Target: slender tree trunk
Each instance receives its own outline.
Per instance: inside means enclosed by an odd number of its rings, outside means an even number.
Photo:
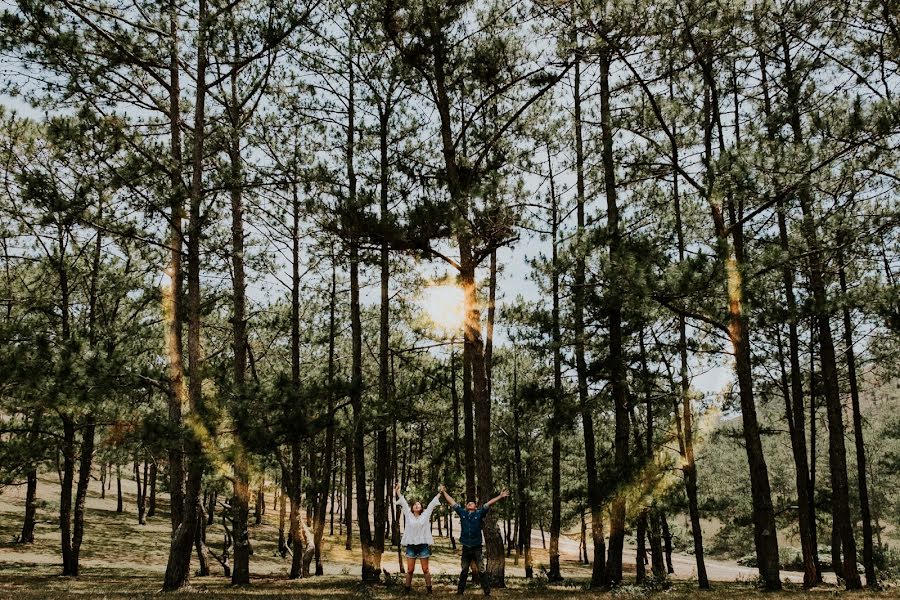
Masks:
[[[138,523],[141,525],[145,525],[146,500],[146,486],[142,485],[140,467],[140,461],[136,452],[133,466],[133,470],[137,491],[136,505],[138,517]]]
[[[647,516],[648,511],[644,510],[639,514],[636,530],[636,577],[635,581],[639,585],[644,583],[646,578],[646,550]]]
[[[368,583],[377,581],[379,574],[376,567],[372,543],[372,533],[370,524],[365,466],[365,432],[362,409],[363,383],[362,358],[362,330],[360,300],[359,265],[360,261],[358,231],[354,230],[346,232],[350,266],[351,369],[350,401],[353,413],[353,454],[356,495],[357,520],[362,557],[362,581]],[[355,77],[352,57],[348,62],[348,105],[346,153],[345,157],[349,189],[347,209],[352,213],[357,210],[356,203],[356,179],[354,162],[355,140],[355,111],[354,88]],[[348,56],[355,56],[352,37]]]
[[[649,532],[651,563],[651,570],[656,581],[662,581],[666,579],[667,571],[664,561],[664,556],[660,526],[659,511],[652,507],[648,515],[649,523]]]
[[[156,459],[153,459],[150,465],[150,470],[149,491],[147,517],[150,518],[156,515],[156,494],[157,488],[158,466]]]
[[[378,575],[381,570],[382,557],[385,547],[385,529],[384,524],[387,520],[387,467],[388,445],[385,415],[380,423],[376,435],[376,452],[378,459],[375,464],[374,480],[373,484],[375,489],[373,506],[374,534],[373,568]],[[390,400],[390,298],[389,293],[390,271],[388,242],[383,242],[380,249],[380,294],[379,361],[379,404],[382,411],[388,411]],[[390,226],[389,215],[389,172],[388,143],[389,129],[392,107],[390,97],[379,108],[379,135],[380,157],[379,163],[380,183],[380,212],[382,225],[386,230]]]
[[[672,534],[669,528],[666,516],[664,512],[660,511],[659,515],[660,523],[662,530],[662,536],[664,544],[664,550],[667,572],[672,575],[675,572],[672,559],[673,548],[672,539]]]
[[[577,228],[575,244],[575,269],[572,294],[573,302],[574,352],[575,356],[579,401],[584,439],[588,505],[591,511],[592,535],[594,555],[591,588],[606,586],[607,578],[602,508],[596,462],[596,444],[594,430],[592,408],[589,404],[585,342],[584,308],[585,280],[585,202],[584,159],[581,107],[581,74],[580,49],[576,49],[574,72],[574,104],[576,159]]]
[[[119,465],[116,466],[117,473],[116,481],[117,485],[117,507],[116,512],[121,514],[124,510],[121,477],[121,466]]]
[[[207,513],[205,517],[207,526],[213,525],[215,517],[215,510],[217,499],[217,492],[214,490],[209,493]]]
[[[63,457],[63,474],[60,498],[59,518],[61,538],[61,547],[63,563],[62,576],[77,576],[77,568],[74,561],[72,545],[72,498],[74,475],[75,453],[75,423],[70,415],[62,413],[63,435],[62,453]]]
[[[238,68],[232,68],[230,79],[230,92],[228,104],[229,130],[228,153],[230,168],[228,183],[231,203],[231,261],[233,284],[232,288],[233,298],[232,331],[234,398],[235,406],[232,412],[235,432],[233,472],[233,494],[232,505],[233,527],[233,568],[231,576],[231,585],[248,585],[250,581],[249,561],[250,557],[249,522],[249,507],[250,487],[249,460],[244,449],[243,441],[245,416],[248,401],[246,388],[247,344],[246,289],[244,264],[243,189],[244,179],[241,152],[241,101],[238,90]],[[235,29],[233,33],[234,58],[236,65],[241,55],[238,34]]]
[[[494,327],[496,315],[497,262],[497,254],[495,249],[490,253],[488,288],[488,298],[486,327],[485,348],[484,353],[486,380],[487,380],[487,393],[489,400],[492,395],[493,353],[493,347]]]
[[[653,501],[650,505],[641,510],[638,525],[637,573],[642,580],[646,575],[646,538],[649,537],[652,560],[652,571],[654,578],[658,581],[663,581],[667,578],[663,564],[658,525],[655,521],[656,510]],[[639,345],[642,374],[645,387],[646,427],[646,447],[640,436],[635,412],[630,412],[633,425],[635,444],[638,456],[644,456],[648,465],[654,461],[654,419],[651,380],[644,340],[644,332],[642,328],[639,335]],[[679,427],[678,432],[679,437],[681,432]]]
[[[196,508],[197,512],[194,540],[194,545],[198,559],[198,566],[197,575],[202,577],[209,576],[210,572],[209,567],[209,551],[206,542],[206,519],[203,508],[202,503],[198,503]]]
[[[512,380],[511,407],[513,419],[512,441],[513,445],[513,461],[515,466],[516,492],[514,496],[516,500],[516,519],[517,523],[516,532],[517,543],[515,545],[516,554],[514,564],[518,565],[520,557],[523,553],[525,545],[524,541],[526,533],[530,536],[530,532],[526,532],[527,488],[524,475],[525,466],[522,459],[520,433],[520,409],[517,396],[518,360],[517,350],[514,345],[512,358],[513,364]]]
[[[34,533],[36,522],[36,511],[37,505],[36,500],[37,484],[38,480],[37,473],[37,468],[32,464],[26,474],[27,480],[26,488],[25,509],[22,531],[19,537],[19,543],[34,543]],[[38,410],[33,419],[29,433],[29,441],[32,446],[36,444],[38,440],[43,414],[41,410]]]
[[[706,569],[698,498],[696,465],[693,441],[693,415],[687,347],[687,325],[685,315],[678,314],[679,339],[678,343],[680,366],[679,376],[681,409],[676,401],[675,410],[676,426],[682,465],[682,472],[685,484],[698,577],[698,585],[702,590],[710,587]],[[676,235],[678,246],[679,263],[683,264],[685,260],[685,245],[678,172],[679,158],[679,149],[673,142],[671,150],[673,163],[673,193]],[[666,573],[661,570],[661,565],[653,565],[663,577]],[[670,97],[674,95],[673,85],[670,79]]]
[[[615,477],[620,481],[628,481],[630,477],[629,426],[627,371],[625,359],[622,307],[619,285],[614,285],[609,289],[606,309],[609,322],[609,362],[615,418],[614,453]],[[600,98],[603,172],[607,212],[607,225],[609,240],[609,254],[614,274],[618,270],[617,266],[624,264],[621,236],[613,148],[614,130],[612,120],[611,95],[609,79],[612,58],[611,49],[606,49],[600,53]],[[611,510],[608,558],[606,568],[606,584],[617,585],[622,581],[626,507],[624,491],[620,491],[613,499]]]
[[[300,513],[302,509],[302,476],[301,469],[302,449],[299,442],[295,441],[291,445],[290,465],[287,479],[290,483],[290,502],[289,543],[291,547],[292,557],[289,579],[296,579],[302,577],[303,540],[301,534],[301,518]]]
[[[559,224],[560,218],[553,171],[552,159],[548,144],[547,153],[551,201],[552,272],[552,301],[553,385],[553,420],[551,424],[552,445],[551,452],[551,509],[550,540],[548,581],[554,583],[562,580],[560,565],[559,540],[562,526],[561,507],[561,432],[563,425],[563,397],[564,391],[562,381],[562,338],[560,320],[560,269],[558,253],[559,239]]]
[[[725,269],[728,306],[728,334],[732,345],[739,391],[744,440],[747,453],[753,511],[754,539],[759,573],[767,590],[781,590],[777,532],[767,467],[763,450],[753,388],[752,358],[749,321],[744,309],[743,258],[742,228],[738,222],[732,228],[726,225],[719,196],[712,159],[713,153],[712,141],[716,125],[720,126],[717,82],[713,75],[712,59],[703,55],[700,61],[705,83],[703,102],[706,199],[710,209],[717,241],[719,257]],[[728,208],[731,213],[731,194],[725,194],[729,203]],[[720,133],[720,145],[725,144]]]
[[[325,574],[321,556],[326,514],[326,504],[329,494],[329,486],[332,482],[336,471],[333,467],[335,439],[335,407],[334,403],[335,395],[333,390],[335,374],[335,357],[337,280],[335,260],[332,259],[331,294],[329,312],[328,374],[329,400],[328,405],[329,415],[326,430],[326,436],[323,462],[324,466],[321,479],[320,502],[314,532],[315,554],[316,568],[314,573],[318,576]],[[332,485],[331,494],[331,532],[333,535],[333,511],[334,497]]]
[[[343,521],[346,530],[345,549],[352,550],[352,515],[353,493],[353,445],[351,435],[348,433],[345,443],[345,448],[346,452],[345,459],[345,479],[343,513]]]
[[[483,346],[481,338],[481,318],[476,295],[475,270],[470,242],[464,234],[458,238],[463,268],[460,272],[460,280],[464,293],[466,313],[464,354],[468,352],[472,373],[474,406],[475,410],[475,431],[477,483],[477,494],[481,502],[487,501],[493,492],[493,479],[490,444],[491,438],[491,409],[488,395]],[[484,523],[484,534],[487,562],[483,576],[490,577],[492,587],[505,587],[505,566],[503,558],[503,544],[494,511],[488,511]]]
[[[278,546],[278,550],[282,558],[286,556],[288,551],[288,547],[285,532],[285,527],[287,519],[287,512],[286,508],[287,504],[286,499],[287,495],[283,489],[279,497],[279,523]]]
[[[480,498],[487,500],[493,488],[493,479],[491,453],[491,410],[483,342],[481,334],[481,313],[477,300],[475,269],[478,265],[476,260],[474,242],[469,231],[464,227],[455,233],[460,254],[459,270],[459,281],[464,293],[465,324],[464,361],[468,358],[472,379],[472,398],[475,410],[476,422],[475,443],[477,450],[477,491]],[[447,88],[446,53],[443,36],[438,30],[437,24],[432,24],[435,42],[433,53],[433,70],[436,107],[439,115],[441,143],[449,195],[462,214],[467,214],[470,203],[469,192],[461,177],[456,153],[458,148],[454,142],[451,114],[451,99]],[[503,555],[503,543],[494,511],[488,511],[483,527],[487,562],[483,576],[490,577],[495,587],[505,587],[505,565]]]
[[[813,308],[818,328],[821,368],[829,427],[829,460],[831,476],[833,520],[840,536],[846,589],[856,589],[862,586],[856,569],[857,555],[851,514],[844,437],[843,407],[841,403],[835,352],[828,305],[829,301],[826,286],[821,248],[813,211],[813,200],[809,181],[805,180],[800,185],[797,196],[802,212],[801,230],[808,249],[809,285],[813,298]],[[782,29],[781,36],[790,121],[794,145],[803,148],[804,140],[799,110],[800,94],[799,83],[794,80],[792,59],[786,33]]]
[[[465,466],[466,501],[476,499],[475,441],[473,412],[472,385],[472,376],[471,355],[465,351],[465,343],[463,349],[463,394]]]
[[[337,498],[337,476],[339,472],[339,467],[332,470],[331,490],[329,512],[329,535],[334,536],[335,511]],[[316,559],[320,561],[320,556]],[[317,570],[317,575],[319,574]]]
[[[198,0],[198,24],[195,114],[194,112],[192,179],[189,216],[188,259],[188,365],[190,376],[188,391],[189,408],[193,415],[202,415],[203,391],[201,335],[200,240],[202,229],[202,205],[204,197],[203,181],[205,136],[206,71],[207,67],[206,42],[208,21],[207,0]],[[188,469],[183,508],[183,520],[173,534],[163,587],[167,591],[175,590],[184,586],[189,580],[192,549],[197,523],[197,507],[204,468],[202,445],[195,433],[190,433],[185,443],[185,453],[188,458]]]
[[[878,586],[875,564],[875,554],[866,467],[867,461],[865,449],[863,426],[860,403],[853,335],[853,326],[847,296],[847,285],[845,268],[842,261],[839,272],[840,284],[843,297],[842,308],[845,348],[845,358],[848,376],[853,420],[860,508],[863,533],[863,561],[867,586],[873,588]]]
[[[785,255],[782,276],[788,320],[789,357],[790,367],[789,385],[783,385],[786,405],[786,417],[789,427],[795,467],[795,476],[798,499],[798,516],[802,556],[804,564],[804,587],[813,587],[822,581],[816,544],[816,524],[811,513],[812,491],[809,487],[809,473],[804,422],[805,416],[799,346],[798,321],[798,312],[794,290],[794,275],[789,258],[791,251],[788,236],[783,198],[779,195],[777,209],[780,248]],[[760,52],[760,61],[765,113],[768,117],[772,112],[770,101],[766,67],[766,53]],[[774,140],[775,132],[770,130],[768,136]]]
[[[462,464],[460,450],[460,438],[459,431],[460,427],[459,410],[459,399],[457,385],[457,365],[455,349],[455,339],[451,339],[450,372],[450,382],[451,408],[453,424],[453,446],[455,473],[462,472]]]
[[[179,40],[180,36],[179,3],[169,1],[169,104],[170,152],[172,160],[169,176],[171,189],[169,231],[169,263],[167,271],[170,281],[168,292],[164,297],[165,332],[167,349],[169,386],[168,395],[168,417],[172,427],[179,433],[173,437],[168,449],[171,528],[174,535],[183,518],[184,494],[184,471],[181,429],[183,405],[188,400],[184,377],[183,342],[183,277],[182,268],[183,234],[182,225],[185,197],[187,193],[182,177],[183,160],[181,144],[182,125],[181,108]]]

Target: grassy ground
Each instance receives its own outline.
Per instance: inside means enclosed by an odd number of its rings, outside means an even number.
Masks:
[[[49,478],[41,481],[38,494],[40,499],[35,544],[23,546],[13,543],[21,525],[24,489],[6,489],[0,497],[0,598],[17,600],[79,598],[135,599],[158,597],[168,551],[169,519],[165,498],[161,498],[159,514],[143,526],[137,525],[133,482],[124,481],[125,512],[116,513],[114,491],[101,500],[97,482],[93,485],[87,501],[86,533],[82,551],[82,575],[76,579],[60,577],[59,534],[57,522],[57,484]],[[165,598],[229,598],[372,599],[397,597],[403,593],[396,552],[384,555],[384,567],[393,574],[386,584],[368,588],[357,585],[360,560],[357,548],[346,551],[341,536],[327,537],[324,546],[326,573],[323,577],[288,582],[289,561],[281,558],[276,549],[278,515],[270,502],[262,524],[251,529],[254,554],[251,560],[252,587],[232,589],[217,563],[212,563],[213,576],[193,579],[190,588]],[[743,570],[738,575],[744,582],[715,583],[713,592],[699,593],[691,579],[691,570],[675,568],[680,579],[664,591],[650,592],[628,585],[614,591],[601,593],[587,590],[589,568],[577,563],[577,554],[563,552],[563,571],[567,578],[565,586],[547,586],[545,579],[525,580],[522,566],[507,562],[508,588],[496,591],[495,597],[542,600],[573,598],[635,599],[649,596],[676,599],[700,597],[712,600],[740,600],[754,598],[805,598],[826,599],[837,592],[832,586],[806,593],[789,583],[784,593],[764,595],[757,591]],[[438,538],[432,561],[436,597],[453,597],[459,556],[443,538]],[[538,537],[534,542],[536,574],[549,559]],[[217,551],[223,537],[220,523],[208,529],[208,543]],[[877,594],[866,592],[848,595],[855,599],[900,597],[898,589]],[[424,597],[424,582],[417,572],[414,596]],[[466,596],[479,597],[481,590],[471,587]],[[633,563],[627,576],[633,581]]]

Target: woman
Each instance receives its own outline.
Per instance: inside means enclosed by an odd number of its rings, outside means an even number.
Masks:
[[[436,494],[427,507],[423,509],[421,502],[415,501],[411,508],[404,497],[400,492],[400,485],[398,481],[394,487],[396,502],[402,509],[405,520],[405,528],[402,535],[401,544],[406,546],[407,568],[405,583],[405,589],[408,594],[411,590],[412,578],[417,558],[420,562],[426,583],[427,594],[432,594],[432,581],[429,568],[430,547],[434,542],[431,530],[430,518],[434,508],[440,504],[439,494]]]

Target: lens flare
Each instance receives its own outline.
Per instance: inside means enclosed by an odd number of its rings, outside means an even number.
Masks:
[[[461,329],[465,320],[464,292],[460,287],[450,284],[441,284],[427,287],[423,292],[421,298],[421,305],[436,326],[449,332],[455,332]]]

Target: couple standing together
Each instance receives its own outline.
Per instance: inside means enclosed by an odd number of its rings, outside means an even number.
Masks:
[[[412,578],[416,560],[420,561],[428,593],[432,593],[432,581],[429,567],[430,547],[434,542],[431,530],[430,518],[433,511],[440,503],[441,494],[459,517],[461,529],[460,542],[462,546],[461,569],[457,590],[460,595],[464,592],[471,562],[475,563],[477,572],[481,574],[480,581],[485,595],[490,595],[490,578],[483,572],[482,533],[484,517],[492,505],[500,500],[509,496],[509,490],[504,490],[497,496],[478,508],[474,500],[469,500],[464,508],[449,495],[443,485],[439,485],[439,491],[425,509],[417,500],[411,507],[400,491],[400,484],[396,482],[394,490],[398,505],[402,508],[405,519],[405,527],[400,544],[406,545],[407,569],[405,587],[407,592],[411,591]]]

